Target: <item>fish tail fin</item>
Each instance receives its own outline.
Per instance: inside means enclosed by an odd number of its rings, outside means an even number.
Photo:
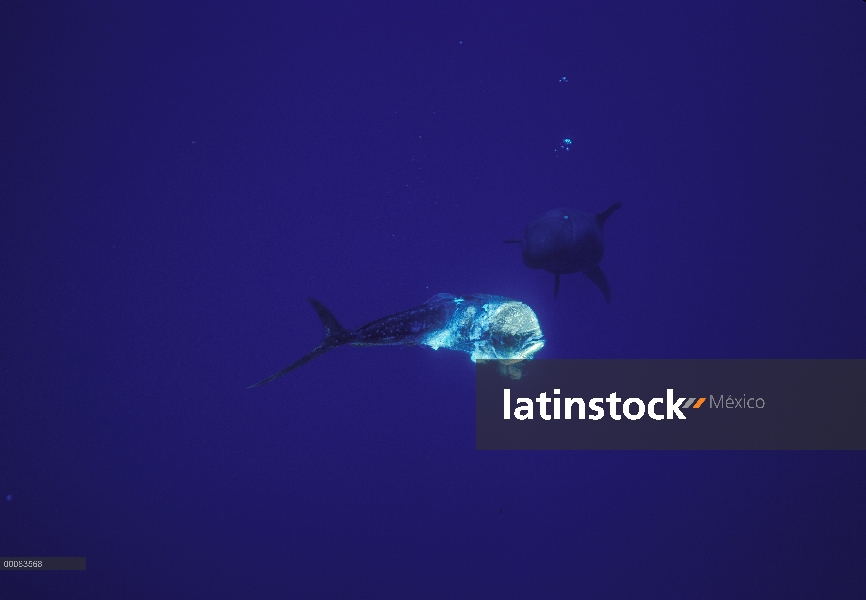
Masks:
[[[342,327],[333,315],[324,305],[312,298],[308,298],[322,322],[324,329],[324,334],[322,343],[308,354],[271,376],[255,384],[251,385],[247,389],[255,388],[275,380],[331,350],[336,347],[348,343],[350,338],[350,333]]]
[[[332,313],[320,302],[312,298],[307,298],[316,311],[324,327],[324,338],[322,344],[330,344],[333,346],[344,344],[348,342],[349,331],[342,327]]]
[[[255,388],[271,382],[281,377],[312,360],[322,355],[337,346],[330,346],[323,343],[311,352],[300,359],[271,376],[259,382],[248,387],[247,389]]]
[[[607,220],[610,215],[621,207],[621,202],[617,202],[604,211],[596,215],[596,219],[599,229],[602,229],[606,220]]]

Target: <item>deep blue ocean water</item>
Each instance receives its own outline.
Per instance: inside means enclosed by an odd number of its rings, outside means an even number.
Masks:
[[[504,294],[532,305],[547,336],[544,358],[866,358],[866,2],[386,3],[372,4],[31,2],[1,1],[0,12],[0,551],[3,556],[87,556],[86,572],[0,573],[0,598],[863,598],[866,590],[866,456],[861,452],[476,452],[474,367],[465,354],[425,348],[339,348],[266,387],[244,389],[312,350],[321,340],[321,325],[305,298],[317,297],[349,328],[421,303],[437,292]],[[582,274],[567,275],[555,300],[552,275],[523,267],[517,246],[503,245],[539,213],[562,206],[598,213],[616,201],[623,205],[604,226],[611,304]]]

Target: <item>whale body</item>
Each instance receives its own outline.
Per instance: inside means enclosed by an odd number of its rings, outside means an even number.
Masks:
[[[603,228],[606,220],[612,213],[621,207],[621,203],[617,202],[604,211],[595,215],[574,209],[562,208],[552,210],[541,215],[527,224],[523,238],[508,240],[504,243],[521,243],[523,261],[530,269],[542,269],[555,274],[554,298],[558,295],[561,274],[583,272],[602,292],[607,302],[611,300],[611,292],[606,277],[599,266],[604,250]]]

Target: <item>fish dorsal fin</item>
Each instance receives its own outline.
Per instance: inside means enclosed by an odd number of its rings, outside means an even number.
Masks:
[[[604,211],[600,213],[596,214],[596,221],[598,225],[599,229],[602,229],[606,220],[607,220],[610,215],[621,207],[621,202],[617,202]]]

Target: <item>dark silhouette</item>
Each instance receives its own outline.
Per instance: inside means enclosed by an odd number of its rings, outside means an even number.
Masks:
[[[615,211],[621,207],[621,203],[617,202],[601,213],[594,215],[581,211],[562,208],[552,210],[536,218],[528,224],[522,239],[505,240],[505,243],[521,243],[523,260],[527,267],[534,269],[543,269],[554,274],[555,278],[554,297],[558,294],[561,274],[583,272],[603,293],[607,302],[610,302],[611,294],[607,279],[598,264],[604,254],[604,241],[602,232],[605,221]]]

